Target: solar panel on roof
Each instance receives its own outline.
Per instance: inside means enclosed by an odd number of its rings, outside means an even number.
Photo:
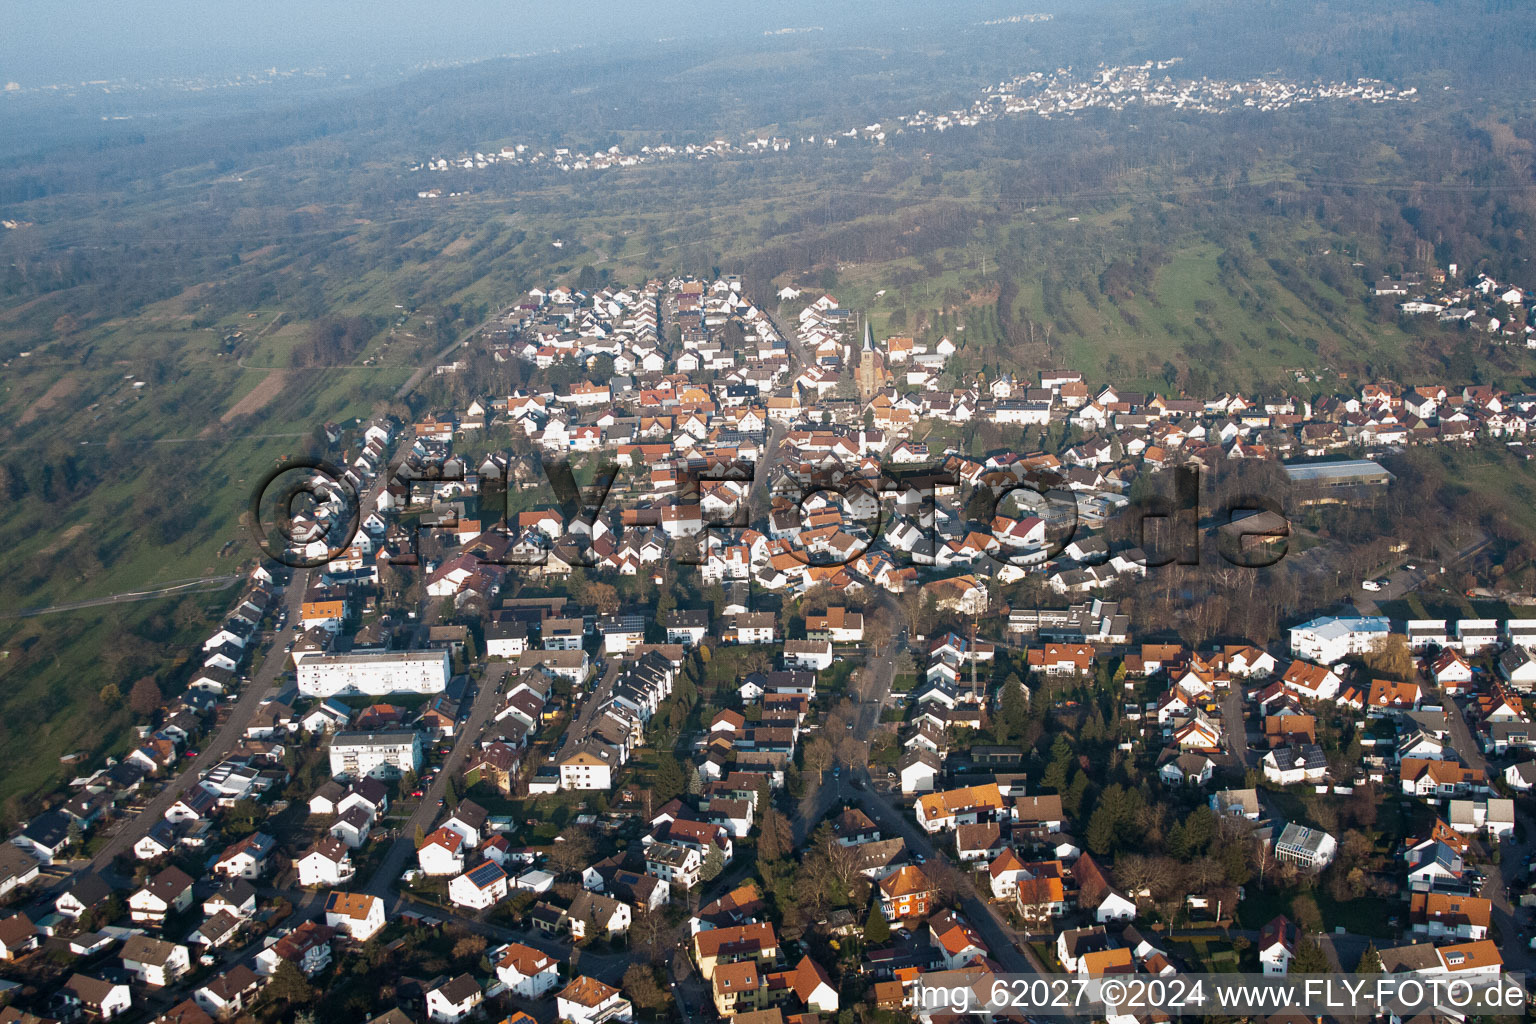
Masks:
[[[486,861],[469,872],[469,879],[477,888],[484,888],[493,884],[504,875],[500,867],[493,861]]]

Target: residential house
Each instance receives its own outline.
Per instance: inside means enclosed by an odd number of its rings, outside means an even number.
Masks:
[[[382,900],[375,896],[359,893],[333,892],[327,896],[325,911],[327,926],[345,934],[356,941],[365,941],[383,928],[386,922],[385,906]]]
[[[153,988],[166,987],[190,969],[190,957],[186,946],[139,934],[126,938],[120,953],[124,969],[141,982]]]
[[[130,917],[133,922],[158,926],[163,925],[168,915],[186,910],[191,905],[193,894],[193,880],[178,868],[172,866],[164,869],[128,898]]]
[[[575,978],[559,992],[556,998],[556,1008],[559,1019],[574,1024],[629,1024],[633,1019],[632,1004],[622,996],[620,990],[588,976],[582,975]]]
[[[441,1024],[455,1024],[477,1014],[484,999],[484,992],[472,976],[466,973],[444,980],[428,989],[426,993],[425,1006],[429,1020]]]
[[[355,873],[355,867],[350,857],[350,849],[344,841],[332,835],[328,835],[316,841],[304,855],[295,862],[299,884],[306,887],[332,887],[345,884],[351,880]]]

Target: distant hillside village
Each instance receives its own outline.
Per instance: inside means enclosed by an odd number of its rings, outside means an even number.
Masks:
[[[1446,270],[1434,269],[1427,276],[1413,273],[1379,279],[1372,287],[1374,297],[1403,298],[1396,307],[1403,315],[1414,317],[1432,316],[1440,323],[1464,325],[1468,330],[1491,336],[1492,340],[1536,349],[1536,295],[1518,286],[1503,284],[1482,272],[1465,284],[1459,280],[1458,266],[1452,263]]]
[[[680,160],[700,161],[786,152],[793,147],[807,148],[859,144],[882,146],[900,137],[972,128],[1007,117],[1067,118],[1090,110],[1123,111],[1164,108],[1188,113],[1219,114],[1240,110],[1275,112],[1314,102],[1354,102],[1374,104],[1415,101],[1417,88],[1401,89],[1375,79],[1307,84],[1272,78],[1235,81],[1208,78],[1175,80],[1170,74],[1181,58],[1118,66],[1100,65],[1085,77],[1068,68],[1022,74],[988,87],[968,106],[945,111],[920,110],[864,125],[795,138],[759,134],[743,139],[715,138],[702,142],[645,144],[631,151],[618,144],[590,151],[520,142],[448,157],[436,156],[411,166],[412,171],[482,170],[494,167],[545,167],[567,173],[631,167]],[[418,199],[439,199],[445,195],[440,188],[419,191]]]
[[[1101,529],[1139,478],[1180,466],[1351,453],[1354,460],[1285,463],[1305,498],[1333,503],[1391,488],[1394,477],[1366,455],[1401,445],[1519,443],[1536,412],[1536,398],[1481,386],[1367,384],[1349,395],[1173,398],[1091,384],[1073,370],[948,381],[954,343],[882,338],[829,295],[779,294],[798,308],[787,331],[733,279],[674,278],[629,289],[534,289],[479,339],[497,359],[572,370],[561,387],[529,387],[400,423],[384,417],[325,429],[360,504],[357,534],[338,547],[334,527],[350,513],[333,493],[299,516],[286,561],[258,564],[167,700],[156,692],[129,753],[92,766],[0,847],[0,973],[16,980],[0,1022],[136,1017],[172,1024],[350,1010],[357,1020],[607,1024],[674,1013],[763,1024],[811,1024],[864,1007],[934,1023],[944,1011],[915,1005],[919,986],[1014,975],[1360,970],[1482,979],[1531,965],[1514,914],[1536,898],[1513,856],[1535,777],[1529,699],[1536,682],[1536,620],[1321,614],[1290,625],[1285,639],[1188,643],[1148,632],[1100,588],[1148,572],[1145,554]],[[1053,552],[1049,510],[977,513],[966,493],[1026,479],[1047,471],[1077,500],[1087,531]],[[542,455],[607,455],[627,473],[599,513],[553,501]],[[923,425],[1062,429],[1062,451],[972,455],[920,439]],[[997,586],[1042,578],[1055,604],[998,608]],[[515,445],[480,455],[475,441],[501,429]],[[851,486],[801,501],[835,470]],[[880,485],[891,466],[917,470],[892,492]],[[709,474],[746,463],[757,469],[751,482]],[[1187,926],[1229,938],[1190,943]]]

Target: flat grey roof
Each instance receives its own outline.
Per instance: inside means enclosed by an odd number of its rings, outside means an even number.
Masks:
[[[1287,475],[1291,481],[1313,481],[1336,482],[1358,479],[1372,479],[1389,483],[1395,476],[1374,461],[1361,459],[1329,462],[1301,464],[1283,464]]]

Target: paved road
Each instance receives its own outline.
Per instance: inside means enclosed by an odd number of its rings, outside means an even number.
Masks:
[[[244,575],[236,573],[183,580],[152,589],[127,592],[95,598],[0,614],[0,618],[26,618],[105,605],[134,602],[154,599],[165,596],[193,593],[214,592],[225,589],[235,582],[244,579]]]
[[[852,729],[844,732],[864,742],[862,756],[853,764],[840,755],[835,758],[837,771],[825,771],[814,789],[808,789],[796,808],[791,820],[792,835],[797,846],[803,843],[819,821],[838,803],[852,798],[854,778],[867,778],[869,742],[878,726],[881,711],[890,694],[895,672],[896,657],[905,647],[904,638],[898,638],[887,643],[881,652],[866,659],[862,681],[853,695],[858,698]],[[822,737],[836,748],[846,737],[827,733]]]
[[[277,633],[261,665],[230,709],[228,716],[216,734],[201,745],[201,754],[195,761],[187,763],[137,815],[118,824],[110,838],[92,860],[90,866],[96,872],[107,870],[116,857],[126,852],[156,824],[186,789],[197,781],[200,770],[218,763],[239,741],[264,699],[272,693],[289,660],[278,645],[288,633]],[[286,621],[296,627],[303,598],[314,570],[295,569],[282,595],[282,606],[287,612]],[[393,475],[391,471],[379,475],[361,497],[359,519],[366,518],[372,511],[383,489]]]
[[[246,685],[218,732],[202,744],[200,756],[183,767],[146,806],[138,815],[124,821],[91,861],[91,868],[99,872],[109,869],[116,857],[126,852],[156,824],[175,801],[198,780],[200,770],[218,764],[242,737],[264,698],[272,692],[288,661],[275,639],[259,670]],[[296,569],[282,596],[282,605],[288,612],[288,621],[296,623],[311,570]],[[278,640],[287,634],[278,633]]]
[[[1245,769],[1253,767],[1258,763],[1260,753],[1248,745],[1243,705],[1243,680],[1234,679],[1230,685],[1228,693],[1221,703],[1222,717],[1228,751]]]
[[[887,793],[875,788],[866,764],[850,765],[837,774],[827,773],[820,784],[797,809],[792,823],[796,844],[801,845],[817,821],[834,805],[842,801],[858,804],[881,829],[884,837],[902,836],[909,850],[929,861],[939,858],[950,859]],[[961,908],[967,920],[981,932],[997,962],[1010,973],[1045,973],[1045,969],[1027,944],[1019,951],[1020,936],[991,904],[972,893],[961,896]],[[880,709],[889,695],[896,655],[904,646],[904,638],[898,637],[866,665],[870,670],[859,707],[856,734],[867,737],[878,720]],[[970,870],[959,865],[956,870]]]
[[[424,833],[432,831],[450,777],[458,778],[466,758],[473,749],[496,707],[502,686],[511,667],[504,663],[495,663],[488,669],[475,697],[469,719],[457,729],[453,746],[441,765],[441,770],[426,790],[419,804],[399,830],[399,835],[363,890],[383,898],[389,898],[394,884],[415,856],[415,838],[417,827]]]
[[[610,696],[623,667],[623,662],[616,660],[606,660],[604,674],[594,687],[593,691],[582,702],[578,711],[564,735],[571,738],[568,742],[575,742],[575,738],[585,734],[595,718]]]
[[[990,903],[973,894],[965,894],[960,899],[961,909],[967,921],[981,933],[989,948],[993,959],[1001,965],[1005,972],[1022,974],[1047,973],[1033,951]],[[900,836],[905,840],[908,850],[931,862],[939,857],[950,861],[948,853],[937,848],[930,837],[883,791],[868,789],[855,790],[854,799],[880,828],[884,837]],[[968,872],[968,868],[954,864],[956,870]],[[1023,945],[1023,953],[1015,943]]]

